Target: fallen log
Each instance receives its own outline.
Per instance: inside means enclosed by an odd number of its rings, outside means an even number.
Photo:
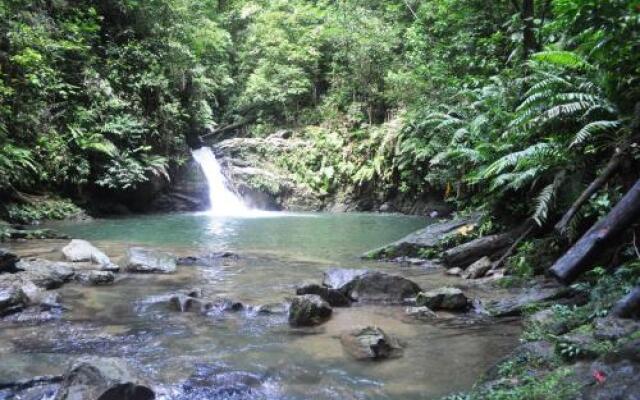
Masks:
[[[640,286],[636,286],[631,292],[616,303],[611,312],[615,316],[621,318],[640,318]]]
[[[465,268],[482,257],[491,256],[512,244],[517,237],[517,233],[510,231],[510,232],[482,237],[447,250],[443,254],[443,261],[450,267],[454,267]]]
[[[583,205],[611,178],[622,162],[624,153],[621,149],[617,149],[605,168],[600,175],[598,175],[576,200],[564,215],[560,221],[556,224],[555,229],[560,235],[564,235],[566,233],[568,225],[578,212]]]
[[[234,123],[229,124],[221,128],[215,130],[209,133],[202,135],[201,138],[204,139],[221,134],[228,131],[237,129],[249,124],[253,122],[257,119],[257,115],[255,116],[248,117]]]
[[[611,211],[606,216],[591,227],[574,246],[565,253],[552,267],[550,271],[551,275],[564,284],[568,284],[572,282],[589,267],[592,267],[597,255],[604,250],[626,230],[640,218],[640,178]]]

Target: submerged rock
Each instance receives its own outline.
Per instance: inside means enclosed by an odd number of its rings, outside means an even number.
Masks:
[[[318,325],[329,319],[332,313],[332,307],[318,295],[303,295],[294,297],[289,309],[289,323],[291,326],[298,327],[313,326]]]
[[[371,271],[364,269],[347,269],[335,268],[327,270],[323,274],[323,280],[322,285],[332,289],[342,290],[345,286],[356,278]]]
[[[172,295],[168,301],[169,308],[174,311],[185,312],[198,312],[204,314],[211,312],[219,313],[228,312],[236,312],[244,309],[244,305],[240,302],[225,298],[206,299],[201,289],[195,289],[182,293]]]
[[[361,361],[372,360],[380,360],[402,356],[402,347],[396,338],[385,333],[382,329],[375,327],[367,327],[343,333],[340,337],[341,344],[346,352],[354,358]]]
[[[205,313],[213,307],[213,303],[197,298],[188,296],[188,295],[177,294],[173,296],[169,299],[169,306],[171,310],[182,312],[196,312]]]
[[[182,399],[196,400],[205,399],[222,399],[237,400],[262,399],[266,398],[263,392],[263,377],[257,374],[245,371],[229,370],[221,366],[215,365],[200,364],[196,366],[196,371],[181,385],[185,395],[180,397]]]
[[[318,285],[319,284],[310,284],[302,286],[296,289],[296,294],[298,295],[313,294],[318,295],[324,300],[329,303],[330,306],[335,307],[347,307],[351,305],[351,301],[339,290]]]
[[[436,319],[437,317],[436,313],[429,308],[425,306],[419,307],[410,307],[406,308],[405,313],[406,317],[416,320],[425,321],[430,321]]]
[[[97,271],[93,271],[81,272],[76,274],[76,280],[81,283],[87,285],[98,286],[111,285],[115,280],[115,276],[112,272],[108,271]]]
[[[344,288],[349,298],[357,302],[397,304],[403,303],[408,298],[415,297],[421,290],[419,286],[414,282],[401,276],[387,274],[380,272],[369,272],[362,275],[358,276],[347,284]]]
[[[425,292],[419,293],[416,299],[417,306],[425,306],[433,310],[442,310],[459,311],[467,309],[470,304],[469,300],[461,290],[456,288],[442,288],[433,290]]]
[[[278,315],[287,314],[289,309],[289,305],[285,303],[269,303],[267,304],[259,305],[253,308],[254,312],[259,315]]]
[[[63,379],[63,376],[37,376],[32,378],[11,382],[0,382],[0,398],[27,400],[32,400],[51,399],[56,394]],[[8,395],[8,397],[4,397],[4,395]]]
[[[173,273],[177,270],[176,260],[174,256],[168,253],[143,248],[133,247],[127,250],[125,269],[129,272],[140,273]]]
[[[416,257],[420,256],[420,252],[424,250],[436,248],[444,237],[455,233],[459,231],[468,230],[479,222],[479,216],[473,216],[471,217],[441,222],[432,224],[401,239],[391,244],[368,252],[363,255],[363,258],[391,260],[400,257]]]
[[[62,248],[62,252],[65,260],[72,262],[89,262],[103,266],[105,270],[119,270],[118,266],[114,265],[111,261],[108,256],[87,241],[78,239],[73,239],[69,244]]]
[[[212,267],[219,266],[223,261],[228,260],[236,260],[240,257],[236,254],[231,252],[225,251],[219,252],[213,252],[201,255],[181,257],[177,258],[176,262],[178,265],[191,266],[201,266]]]
[[[60,390],[54,400],[86,400],[90,399],[103,400],[153,400],[155,396],[154,391],[135,377],[124,360],[116,358],[106,358],[87,356],[77,360],[66,374]]]

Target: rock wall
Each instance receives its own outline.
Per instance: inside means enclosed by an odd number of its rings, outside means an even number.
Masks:
[[[172,171],[171,183],[161,192],[155,198],[151,203],[150,210],[155,211],[167,212],[174,211],[200,211],[205,210],[209,207],[208,186],[203,172],[198,163],[191,157],[188,162]]]
[[[450,210],[436,194],[427,193],[417,199],[413,196],[399,195],[388,198],[379,193],[365,188],[346,188],[330,195],[321,193],[297,181],[291,171],[279,165],[276,161],[310,146],[309,142],[278,133],[265,138],[234,138],[221,141],[213,146],[213,151],[229,181],[235,190],[250,207],[267,210],[310,211],[325,210],[335,212],[366,211],[397,212],[408,214],[430,215],[435,211],[441,216],[448,214]],[[196,211],[208,209],[209,204],[207,183],[199,165],[193,159],[172,173],[172,181],[151,203],[151,211]]]

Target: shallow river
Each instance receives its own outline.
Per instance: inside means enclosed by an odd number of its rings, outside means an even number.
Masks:
[[[213,217],[206,214],[175,214],[59,224],[54,227],[73,237],[90,240],[118,263],[128,246],[139,245],[166,250],[181,256],[225,249],[241,255],[238,260],[227,260],[214,267],[180,267],[175,275],[140,275],[120,274],[114,286],[94,288],[71,283],[59,289],[64,305],[70,307],[60,318],[34,326],[0,321],[0,381],[62,373],[76,355],[88,354],[124,357],[153,385],[161,399],[430,399],[469,388],[490,365],[515,347],[520,328],[516,323],[500,322],[440,313],[437,321],[417,323],[405,319],[403,306],[357,306],[335,309],[332,318],[319,328],[300,330],[289,328],[285,315],[259,316],[249,310],[210,316],[170,311],[162,301],[170,292],[199,287],[212,296],[223,296],[251,305],[279,302],[293,295],[299,283],[321,281],[323,271],[331,267],[370,268],[405,275],[427,289],[460,282],[436,270],[418,266],[365,262],[358,258],[364,251],[386,244],[430,223],[426,219],[406,216],[361,214],[269,214],[243,219]],[[338,336],[342,331],[373,324],[400,338],[405,345],[404,357],[377,363],[356,362],[343,353]],[[60,259],[60,249],[67,241],[39,241],[9,245],[22,255],[35,255],[50,259]],[[215,390],[230,382],[240,382],[242,390]],[[486,298],[493,294],[470,289],[470,295]]]

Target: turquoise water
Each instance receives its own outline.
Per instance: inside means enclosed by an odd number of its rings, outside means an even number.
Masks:
[[[311,259],[318,258],[334,261],[354,260],[363,252],[388,243],[427,225],[429,220],[422,217],[377,214],[279,213],[274,212],[248,218],[218,217],[203,213],[139,216],[127,218],[89,221],[80,223],[68,222],[55,225],[57,229],[71,236],[91,240],[107,240],[161,246],[188,246],[218,250],[272,252]]]
[[[520,328],[517,324],[479,319],[471,315],[439,313],[436,321],[419,323],[406,319],[404,306],[358,305],[348,308],[335,308],[330,321],[310,330],[291,329],[286,314],[261,316],[251,310],[256,305],[287,301],[302,282],[321,282],[323,271],[333,267],[368,268],[406,276],[426,290],[461,283],[436,269],[360,260],[361,253],[395,240],[431,222],[421,217],[369,214],[274,214],[250,218],[221,218],[203,214],[150,215],[116,219],[58,223],[53,226],[75,238],[88,239],[121,265],[128,246],[141,245],[188,256],[210,250],[230,250],[240,256],[210,267],[181,267],[172,275],[119,274],[114,286],[93,288],[70,283],[58,290],[67,309],[60,319],[32,325],[0,322],[0,381],[61,374],[75,357],[86,354],[124,358],[150,382],[161,400],[275,400],[430,399],[470,388],[483,372],[516,346]],[[403,357],[376,363],[357,362],[344,353],[338,338],[342,332],[373,324],[398,337],[406,346]],[[169,294],[200,287],[210,298],[225,297],[244,303],[245,311],[210,315],[173,312],[166,303]],[[69,241],[37,241],[12,244],[19,254],[59,260],[61,248]],[[467,290],[469,296],[491,296],[495,293]]]

